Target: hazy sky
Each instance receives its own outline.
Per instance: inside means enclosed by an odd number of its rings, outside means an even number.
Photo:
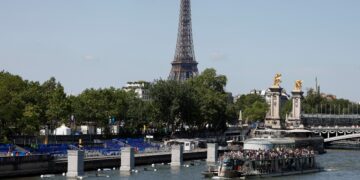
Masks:
[[[28,79],[42,82],[53,76],[62,83],[68,93],[76,94],[87,88],[113,87],[122,87],[128,81],[145,80],[150,81],[161,78],[166,79],[169,73],[175,50],[179,9],[179,0],[59,0],[55,1],[41,0],[0,0],[0,68]],[[274,74],[278,72],[283,74],[283,87],[290,92],[296,79],[304,80],[304,89],[314,86],[317,75],[322,91],[335,94],[339,97],[348,98],[355,101],[360,101],[360,9],[360,0],[192,0],[193,32],[196,58],[199,63],[199,71],[212,67],[229,78],[226,89],[234,94],[247,93],[252,89],[265,89],[271,85]]]

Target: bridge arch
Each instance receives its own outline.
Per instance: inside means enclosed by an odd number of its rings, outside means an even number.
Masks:
[[[348,134],[346,135],[342,135],[334,137],[332,137],[324,139],[324,141],[325,143],[330,142],[341,140],[343,140],[355,138],[360,138],[360,134]]]

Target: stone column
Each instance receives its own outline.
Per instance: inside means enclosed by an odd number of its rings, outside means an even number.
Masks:
[[[134,148],[130,147],[124,147],[121,151],[121,162],[120,171],[132,171],[130,170],[134,169],[135,160],[134,159]]]
[[[294,128],[296,128],[300,127],[301,124],[302,126],[301,117],[301,99],[303,95],[303,92],[300,90],[293,90],[292,93],[292,109],[291,118],[290,116],[289,121],[293,124]]]
[[[208,143],[207,146],[207,162],[212,163],[216,163],[218,159],[218,144],[216,143]]]
[[[239,120],[238,118],[239,127],[243,127],[243,121],[242,116],[242,112],[240,109],[239,114]]]
[[[300,120],[301,118],[301,97],[302,99],[303,92],[299,90],[299,91],[294,90],[293,92],[292,90],[292,117],[297,120]]]
[[[270,96],[270,106],[269,111],[266,116],[265,122],[265,126],[268,127],[279,129],[281,128],[280,119],[280,105],[281,101],[280,100],[282,89],[281,87],[273,86],[269,88],[270,90],[269,94]]]
[[[68,150],[68,160],[67,173],[67,177],[74,177],[83,176],[84,174],[84,151],[76,150]]]
[[[171,148],[171,166],[173,167],[182,166],[183,164],[183,145],[173,145]]]

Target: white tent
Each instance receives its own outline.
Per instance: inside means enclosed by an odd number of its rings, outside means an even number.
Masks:
[[[53,133],[56,135],[71,135],[71,129],[65,126],[65,124],[62,124],[60,127],[56,128],[55,132]]]

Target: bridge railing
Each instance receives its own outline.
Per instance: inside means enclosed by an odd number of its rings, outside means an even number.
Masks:
[[[358,114],[302,114],[301,118],[303,122],[304,126],[352,126],[360,126],[360,115]]]

